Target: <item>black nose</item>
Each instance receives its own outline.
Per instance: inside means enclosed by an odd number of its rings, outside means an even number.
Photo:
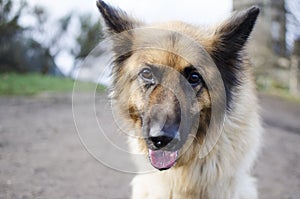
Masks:
[[[158,136],[154,137],[149,137],[149,138],[157,149],[160,149],[164,147],[170,143],[173,139],[172,137],[166,136]]]

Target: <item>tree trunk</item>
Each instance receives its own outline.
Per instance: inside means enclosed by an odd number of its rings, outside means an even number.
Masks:
[[[294,44],[294,48],[293,53],[291,57],[290,75],[289,84],[289,89],[291,94],[295,95],[299,94],[298,85],[298,75],[299,71],[298,69],[300,62],[300,39],[296,40],[295,40]]]

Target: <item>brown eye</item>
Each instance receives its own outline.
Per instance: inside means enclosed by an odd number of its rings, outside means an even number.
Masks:
[[[153,79],[153,75],[151,70],[147,68],[143,69],[140,73],[141,77],[145,80],[152,80]]]
[[[194,87],[200,84],[202,80],[201,75],[197,72],[191,72],[188,78],[188,82]]]

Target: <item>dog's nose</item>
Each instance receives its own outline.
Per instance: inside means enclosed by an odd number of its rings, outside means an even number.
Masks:
[[[154,149],[158,150],[164,148],[164,146],[166,150],[171,148],[179,142],[179,134],[178,129],[179,125],[175,124],[169,125],[164,124],[166,125],[161,129],[157,128],[152,128],[150,131],[149,138],[150,142],[152,142]]]
[[[172,137],[166,136],[158,136],[154,137],[149,137],[149,138],[157,149],[160,149],[164,147],[170,143],[173,139]]]

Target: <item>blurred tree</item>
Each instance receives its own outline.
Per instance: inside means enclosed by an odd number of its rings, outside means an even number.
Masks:
[[[0,72],[18,72],[22,73],[29,72],[37,72],[45,74],[53,74],[60,75],[62,74],[55,63],[55,58],[61,53],[69,52],[74,58],[76,67],[83,60],[102,38],[102,28],[100,22],[93,20],[91,15],[81,15],[76,17],[74,13],[70,13],[59,19],[55,25],[51,27],[51,31],[49,31],[49,19],[47,11],[42,7],[38,6],[32,7],[28,6],[25,0],[0,0]],[[69,30],[70,26],[74,25],[74,20],[78,19],[79,29],[77,36],[72,35],[70,32],[74,32],[74,29]],[[24,27],[24,25],[20,25],[20,19],[24,17],[29,17],[33,25]]]
[[[233,0],[233,5],[234,9],[241,9],[256,4],[260,6],[261,12],[259,19],[254,31],[253,38],[249,44],[252,61],[256,67],[256,79],[259,86],[265,90],[276,88],[294,91],[290,93],[295,93],[300,75],[298,68],[299,68],[299,56],[297,48],[300,37],[300,4],[299,0]]]
[[[288,0],[286,5],[287,17],[287,37],[288,47],[289,52],[292,52],[293,50],[293,44],[295,44],[294,40],[299,41],[300,39],[300,4],[299,0]]]
[[[75,63],[72,69],[70,71],[68,75],[73,76],[75,71],[81,66],[83,61],[96,46],[103,38],[103,28],[99,20],[93,20],[92,16],[90,15],[81,15],[77,17],[79,24],[79,32],[80,32],[76,38],[76,42],[75,47],[70,50],[70,52],[75,58]],[[97,55],[98,55],[100,54],[104,52],[99,52]]]
[[[15,13],[12,14],[12,11],[13,5],[11,0],[0,0],[0,29],[1,27],[0,32],[1,34],[0,41],[4,41],[7,38],[14,38],[19,33],[20,33],[24,30],[18,23],[20,17],[25,9],[26,9],[27,5],[23,0],[17,9],[16,9]]]
[[[54,61],[55,55],[51,54],[51,45],[46,46],[34,38],[33,33],[37,31],[43,31],[43,25],[47,20],[47,16],[45,10],[40,7],[30,8],[26,2],[22,0],[18,2],[10,0],[0,0],[0,68],[0,72],[18,72],[22,73],[29,72],[39,72],[45,74],[51,73],[49,74],[61,75],[61,73]],[[22,17],[28,13],[37,20],[37,26],[33,27],[22,27],[19,22]]]
[[[22,45],[21,41],[17,41],[19,36],[23,33],[24,29],[24,28],[19,25],[19,23],[18,23],[22,13],[26,9],[27,5],[26,3],[22,2],[18,8],[17,8],[15,13],[12,13],[13,4],[11,0],[0,0],[0,35],[0,71],[15,70],[21,69],[20,67],[19,61],[17,58],[17,56],[14,51],[11,47],[10,42],[14,41],[14,45],[17,49]]]
[[[83,16],[79,16],[79,21],[80,25],[79,30],[80,28],[80,33],[76,39],[77,44],[77,48],[73,49],[72,52],[76,59],[84,59],[90,52],[99,42],[102,39],[103,35],[101,23],[98,21],[93,21],[91,15],[81,15]]]
[[[273,49],[276,54],[283,57],[287,56],[286,45],[286,11],[287,13],[285,4],[286,6],[285,0],[278,0],[274,1],[270,1],[272,10],[273,10],[272,17],[271,31],[273,40]]]
[[[44,49],[44,55],[46,59],[49,55],[52,59],[52,63],[55,64],[54,60],[60,52],[67,49],[66,44],[64,40],[68,37],[68,31],[73,15],[72,13],[69,13],[59,19],[55,22],[55,26],[52,25],[50,32],[49,29],[50,25],[48,22],[48,14],[44,8],[39,6],[33,7],[32,16],[35,18],[36,22],[35,28],[34,26],[31,31],[31,35],[34,35],[35,42],[39,43],[41,48]],[[58,67],[53,68],[48,64],[43,64],[40,71],[44,74],[48,73],[55,74],[61,74],[61,72],[57,71]],[[53,69],[57,69],[54,72]],[[36,40],[39,38],[39,41]]]

